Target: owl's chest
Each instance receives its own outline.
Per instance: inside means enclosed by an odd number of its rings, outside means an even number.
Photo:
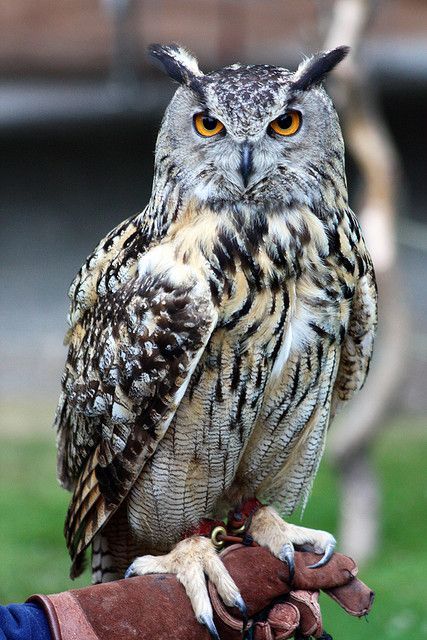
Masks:
[[[276,270],[264,260],[263,269],[267,275],[260,284],[254,283],[243,269],[237,269],[221,303],[218,324],[212,335],[199,364],[191,379],[184,403],[177,414],[177,421],[183,413],[205,414],[207,418],[200,423],[211,425],[210,434],[228,427],[239,434],[241,445],[245,442],[258,415],[266,392],[284,374],[290,356],[296,357],[320,339],[336,341],[348,325],[349,304],[342,295],[339,281],[329,268],[310,269],[298,274],[288,274],[284,269]]]
[[[303,278],[286,278],[277,286],[252,287],[242,271],[236,271],[233,294],[224,301],[218,323],[195,370],[170,426],[152,458],[135,485],[130,499],[132,505],[144,504],[152,519],[155,512],[160,526],[167,522],[171,545],[187,527],[213,511],[218,500],[227,493],[235,480],[239,467],[258,428],[264,433],[267,425],[262,418],[266,399],[273,397],[272,386],[276,385],[282,395],[289,393],[292,385],[280,385],[281,376],[286,375],[287,362],[300,350],[302,358],[308,340],[319,340],[320,336],[309,326],[315,317],[321,327],[328,323],[338,327],[337,315],[329,306],[316,304],[322,285]],[[136,518],[135,529],[139,536],[149,539],[151,535],[145,524],[144,518]],[[256,452],[249,457],[255,459]]]

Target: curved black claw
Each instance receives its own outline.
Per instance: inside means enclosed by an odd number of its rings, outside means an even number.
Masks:
[[[335,542],[331,542],[326,545],[325,551],[323,556],[318,562],[314,564],[309,566],[308,568],[313,569],[321,567],[327,564],[331,558],[334,552],[336,544]]]
[[[241,595],[239,594],[236,598],[235,603],[234,601],[234,606],[238,608],[242,615],[243,621],[243,638],[245,633],[248,621],[248,611],[247,606],[244,601]]]
[[[239,594],[236,598],[235,603],[234,601],[234,606],[239,609],[245,621],[246,620],[247,620],[248,615],[248,611],[247,606],[244,601],[241,595]]]
[[[128,568],[125,573],[124,576],[125,579],[129,578],[135,575],[136,575],[134,571],[134,564],[132,563]]]
[[[321,636],[319,636],[318,640],[333,640],[332,636],[329,634],[324,630]]]
[[[287,563],[289,568],[289,578],[291,582],[294,577],[295,572],[294,551],[293,545],[289,543],[285,543],[282,547],[279,553],[279,559]]]
[[[208,630],[210,635],[213,640],[220,640],[220,637],[216,628],[212,617],[208,614],[204,614],[200,615],[199,620]]]

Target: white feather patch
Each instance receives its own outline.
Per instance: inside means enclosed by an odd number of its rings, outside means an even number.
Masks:
[[[181,46],[176,49],[171,49],[170,54],[179,64],[183,66],[196,76],[202,76],[203,74],[200,70],[198,66],[198,61],[194,56]]]
[[[299,65],[297,69],[294,73],[292,79],[294,81],[296,81],[303,76],[306,71],[316,56],[311,56],[309,57],[305,57]]]
[[[271,373],[271,377],[273,380],[279,377],[282,371],[289,356],[291,346],[292,342],[292,338],[293,332],[290,324],[287,331],[277,356]]]

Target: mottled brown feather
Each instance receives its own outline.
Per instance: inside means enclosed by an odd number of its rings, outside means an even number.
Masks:
[[[189,268],[179,275],[168,270],[156,272],[148,258],[146,269],[120,288],[97,301],[82,317],[77,340],[71,335],[67,375],[64,382],[64,401],[72,410],[72,416],[84,416],[88,425],[97,425],[98,441],[83,469],[76,468],[76,457],[72,452],[79,447],[79,430],[66,431],[65,454],[62,459],[63,474],[76,480],[72,500],[65,525],[67,540],[76,568],[80,565],[79,557],[99,529],[104,525],[124,499],[148,458],[152,455],[169,424],[179,403],[179,397],[201,355],[215,323],[216,313],[211,304],[206,285],[198,281],[198,274]],[[102,322],[108,315],[109,323]]]

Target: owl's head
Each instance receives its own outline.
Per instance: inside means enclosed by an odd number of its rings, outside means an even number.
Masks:
[[[330,173],[345,183],[342,137],[335,108],[322,86],[323,78],[347,55],[348,47],[340,47],[303,61],[295,72],[269,65],[249,65],[235,64],[208,74],[202,73],[195,58],[179,45],[151,45],[150,54],[160,61],[169,75],[180,84],[166,111],[159,134],[156,152],[157,174],[169,169],[188,195],[215,206],[237,201],[277,207],[277,201],[312,201],[324,181],[330,180]]]

